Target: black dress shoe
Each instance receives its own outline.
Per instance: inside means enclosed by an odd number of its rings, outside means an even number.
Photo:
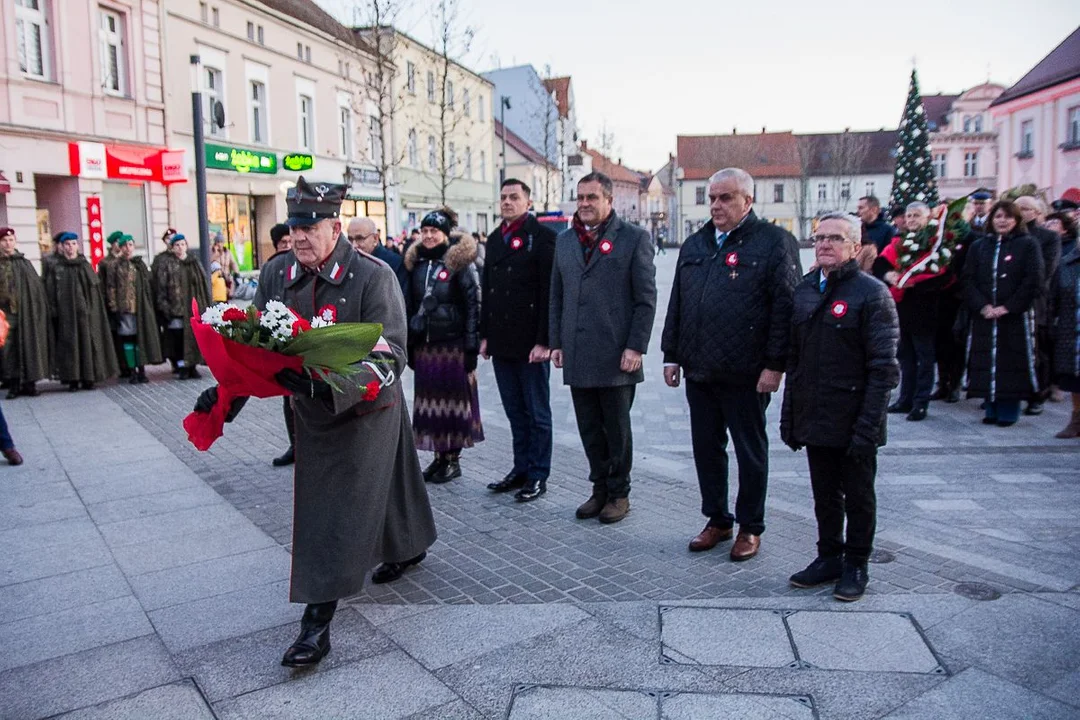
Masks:
[[[375,570],[372,576],[372,582],[375,584],[385,584],[399,579],[408,568],[416,565],[423,561],[426,557],[426,551],[413,558],[404,562],[389,562],[380,564]]]
[[[1024,415],[1029,416],[1037,416],[1043,413],[1043,401],[1030,401],[1024,411]]]
[[[302,667],[317,664],[331,650],[329,627],[337,605],[337,600],[331,602],[307,605],[301,623],[301,630],[295,642],[288,648],[280,664],[287,667]]]
[[[272,465],[275,467],[281,467],[290,465],[295,462],[294,447],[289,447],[282,455],[272,460]]]
[[[516,474],[511,472],[500,481],[487,484],[488,489],[496,493],[503,493],[515,489],[521,488],[529,480],[525,474]]]
[[[76,392],[79,388],[79,382],[75,381],[68,383],[68,392]]]
[[[546,493],[546,480],[540,479],[527,480],[529,481],[515,494],[515,499],[519,502],[528,502],[536,499]]]
[[[905,418],[909,421],[923,421],[927,416],[927,408],[920,406],[913,408]]]
[[[961,398],[959,389],[955,389],[950,392],[948,396],[944,401],[949,404],[954,404],[959,402]]]
[[[932,401],[938,401],[946,399],[949,395],[949,391],[947,388],[939,386],[929,398]]]
[[[904,405],[898,402],[891,405],[887,408],[887,412],[891,414],[906,414],[912,412],[912,405]]]

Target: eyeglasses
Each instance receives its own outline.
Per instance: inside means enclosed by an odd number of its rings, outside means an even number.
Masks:
[[[823,234],[813,235],[811,239],[814,244],[830,243],[831,244],[840,244],[849,241],[849,239],[841,235],[831,234],[825,235]]]
[[[364,235],[349,235],[348,238],[351,242],[360,242],[365,240],[371,237],[375,237],[377,233],[371,233]]]

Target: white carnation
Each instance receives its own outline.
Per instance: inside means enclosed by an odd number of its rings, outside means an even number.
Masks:
[[[310,325],[314,329],[316,328],[329,327],[335,324],[334,323],[320,316],[316,316],[311,319]]]
[[[229,325],[222,318],[223,313],[232,306],[226,303],[221,303],[207,307],[202,314],[200,319],[204,324],[216,327],[223,327]]]

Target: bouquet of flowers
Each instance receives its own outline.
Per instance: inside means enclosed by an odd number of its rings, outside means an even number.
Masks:
[[[908,232],[897,238],[882,252],[882,256],[890,262],[899,274],[899,278],[893,287],[895,300],[899,301],[904,289],[923,280],[941,275],[947,270],[956,250],[957,243],[961,242],[971,229],[961,215],[968,199],[962,198],[946,206],[940,205],[934,209],[934,215],[924,228],[916,232]]]
[[[373,323],[336,323],[336,308],[328,304],[310,319],[302,318],[282,303],[271,300],[262,313],[253,307],[243,309],[224,303],[209,307],[199,316],[197,304],[193,301],[191,322],[194,335],[207,365],[218,382],[218,400],[210,413],[192,412],[182,422],[191,442],[201,451],[206,451],[221,434],[233,400],[243,397],[267,398],[292,394],[275,380],[275,376],[284,369],[306,372],[325,381],[336,388],[334,377],[345,378],[358,372],[356,364],[366,360],[372,352],[390,352],[389,346],[382,337],[382,325]],[[381,383],[373,382],[367,385],[365,399],[375,399]]]

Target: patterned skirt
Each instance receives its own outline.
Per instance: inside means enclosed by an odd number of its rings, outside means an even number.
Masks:
[[[439,452],[450,452],[470,447],[484,439],[475,373],[466,373],[463,347],[460,342],[422,344],[414,349],[415,366],[413,427],[416,449]]]

